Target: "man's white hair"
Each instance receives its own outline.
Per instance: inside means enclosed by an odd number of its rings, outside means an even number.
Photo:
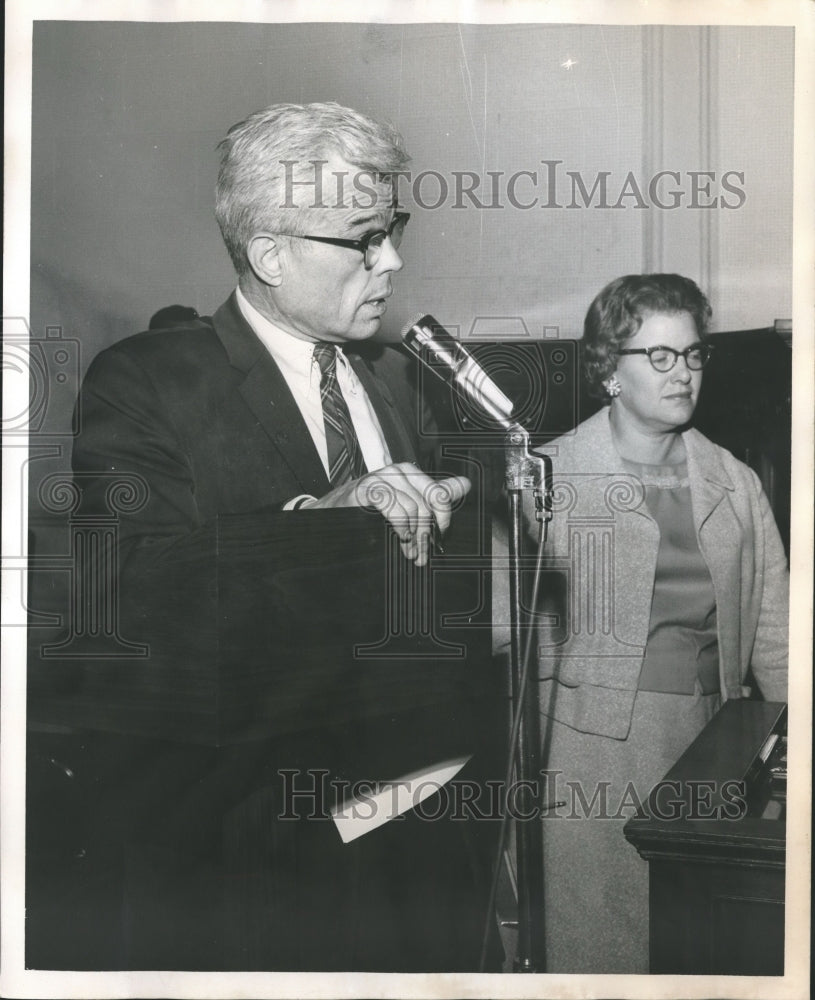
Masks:
[[[389,182],[391,176],[404,168],[409,159],[400,135],[391,125],[378,122],[352,109],[329,102],[300,105],[287,103],[272,105],[256,112],[232,127],[219,145],[221,159],[216,190],[216,217],[233,264],[240,276],[248,270],[246,249],[252,236],[261,230],[303,235],[309,208],[295,207],[286,184],[315,174],[314,160],[326,160],[332,153],[380,181]]]

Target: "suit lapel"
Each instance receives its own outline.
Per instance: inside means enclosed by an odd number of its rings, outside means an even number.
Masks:
[[[238,389],[246,403],[300,483],[304,492],[319,496],[329,489],[328,479],[310,434],[284,376],[242,314],[234,293],[214,315],[213,324],[233,367],[245,375]],[[393,462],[417,461],[416,449],[401,417],[392,394],[385,382],[378,378],[360,356],[349,353],[348,358],[366,392],[379,421]]]
[[[264,353],[248,373],[240,388],[241,395],[301,484],[304,493],[320,496],[329,490],[329,483],[323,466],[299,409],[283,376],[273,360],[264,349]]]
[[[232,366],[245,375],[238,389],[247,405],[301,485],[303,492],[321,497],[329,488],[328,479],[310,434],[294,398],[282,373],[241,313],[234,294],[215,314],[213,320],[215,330],[223,344]]]
[[[416,462],[418,457],[416,451],[402,419],[398,412],[394,398],[386,383],[376,377],[363,358],[349,353],[348,359],[365,390],[378,419],[390,453],[392,462]]]

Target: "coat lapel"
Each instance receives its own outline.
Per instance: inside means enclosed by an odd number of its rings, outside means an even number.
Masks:
[[[569,451],[568,468],[573,472],[591,475],[598,474],[605,490],[602,501],[602,507],[607,517],[614,513],[615,521],[629,524],[634,533],[642,529],[643,521],[654,523],[645,503],[645,495],[642,487],[631,489],[636,477],[626,469],[616,450],[612,435],[608,408],[606,407],[579,426],[586,428],[578,436]],[[615,477],[618,481],[618,488],[614,488]],[[557,464],[555,460],[555,474],[557,474]]]
[[[682,435],[686,449],[689,474],[694,483],[693,510],[695,527],[698,533],[728,493],[735,488],[723,464],[716,448],[697,431],[691,430]]]
[[[213,320],[215,330],[223,344],[232,366],[245,375],[238,389],[247,405],[301,485],[304,493],[320,496],[329,490],[328,479],[307,427],[282,373],[241,313],[234,294],[215,314]]]
[[[696,431],[691,430],[684,435],[688,461],[689,476],[692,486],[693,517],[700,548],[709,569],[718,608],[732,606],[740,594],[741,536],[738,521],[727,496],[735,487],[723,464],[716,448]],[[720,679],[724,697],[739,697],[741,685],[739,667],[741,660],[741,640],[738,615],[718,615],[718,627]]]
[[[376,377],[363,358],[350,352],[347,357],[367,394],[378,419],[390,453],[392,462],[417,462],[417,454],[398,411],[392,394],[386,383]]]

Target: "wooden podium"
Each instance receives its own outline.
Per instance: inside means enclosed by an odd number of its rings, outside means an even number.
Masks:
[[[786,705],[748,700],[728,701],[651,794],[646,815],[628,821],[624,834],[650,866],[650,973],[656,974],[784,975],[784,895],[785,889]]]
[[[115,537],[94,539],[102,570],[83,566],[81,554],[94,549],[86,537],[75,544],[77,579],[72,581],[63,617],[68,629],[29,628],[29,723],[92,729],[214,746],[239,743],[485,696],[492,685],[489,520],[473,510],[458,511],[443,548],[420,571],[401,556],[397,538],[379,514],[350,509],[318,512],[266,512],[222,517],[184,539],[150,569],[134,575],[126,565],[119,593],[112,579]]]
[[[478,776],[486,775],[504,723],[503,677],[492,666],[490,525],[481,511],[458,510],[443,546],[420,571],[402,557],[396,537],[379,515],[356,510],[255,513],[221,518],[175,545],[171,553],[137,576],[125,565],[122,591],[108,589],[116,553],[112,526],[67,522],[76,574],[63,617],[68,629],[30,628],[26,962],[32,968],[143,968],[254,969],[298,967],[291,913],[276,903],[280,868],[268,854],[272,835],[285,843],[291,824],[281,823],[281,768],[305,776],[324,771],[330,779],[387,781],[447,759],[473,754]],[[310,857],[325,866],[342,846],[328,815],[304,832],[315,841]],[[315,899],[326,898],[326,873],[314,885]]]

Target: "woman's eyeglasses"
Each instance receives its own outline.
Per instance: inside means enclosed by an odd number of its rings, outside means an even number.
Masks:
[[[666,373],[674,368],[680,356],[684,358],[688,370],[697,371],[703,369],[709,360],[713,352],[713,346],[707,343],[693,344],[682,351],[659,345],[647,348],[629,349],[618,350],[618,355],[628,355],[643,354],[647,355],[653,368],[660,373]]]

